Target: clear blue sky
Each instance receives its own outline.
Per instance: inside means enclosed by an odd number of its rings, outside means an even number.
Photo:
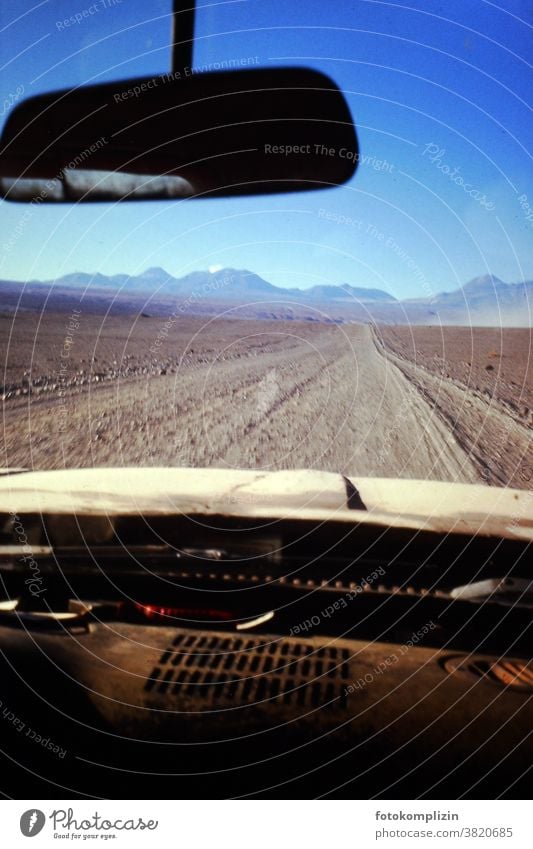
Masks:
[[[379,169],[364,161],[347,187],[322,192],[230,200],[39,207],[13,248],[4,250],[27,207],[1,202],[0,276],[5,279],[50,279],[74,271],[135,274],[159,264],[176,276],[217,265],[252,269],[274,284],[305,287],[320,283],[346,283],[383,288],[402,298],[456,288],[475,276],[491,272],[509,282],[533,278],[533,223],[526,219],[525,195],[533,213],[533,174],[529,96],[533,88],[527,56],[531,54],[533,3],[516,0],[494,3],[477,0],[412,0],[408,3],[361,0],[238,0],[199,5],[194,63],[198,66],[217,61],[257,57],[260,65],[303,64],[323,69],[344,88],[357,126],[362,155],[383,162]],[[163,72],[169,69],[170,0],[95,0],[2,0],[0,15],[2,97],[7,97],[23,85],[26,96],[66,86]],[[450,170],[486,199],[483,204],[450,178]],[[67,28],[60,22],[91,7],[97,10]]]

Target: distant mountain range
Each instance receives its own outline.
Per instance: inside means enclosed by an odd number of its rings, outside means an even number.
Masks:
[[[154,315],[168,313],[170,305],[187,314],[216,312],[223,305],[228,307],[239,306],[239,315],[247,317],[395,323],[494,326],[532,326],[533,281],[509,284],[490,274],[475,278],[459,289],[422,298],[399,300],[383,290],[348,285],[318,285],[305,289],[276,287],[251,271],[226,268],[209,271],[197,271],[180,278],[174,277],[161,268],[152,267],[137,276],[78,273],[69,274],[52,281],[30,281],[25,287],[22,308],[35,309],[46,300],[50,309],[57,308],[60,300],[66,309],[74,296],[79,302],[80,290],[84,292],[83,300],[93,308],[112,299],[114,311],[137,310],[141,308]],[[0,282],[0,307],[11,309],[20,295],[22,283]]]
[[[265,299],[280,298],[300,299],[327,302],[332,301],[391,302],[397,302],[393,296],[381,290],[356,287],[345,285],[330,286],[326,285],[315,286],[305,290],[276,287],[251,271],[226,268],[215,271],[197,271],[180,278],[173,277],[160,267],[151,267],[138,276],[130,276],[123,274],[107,276],[101,274],[75,273],[64,276],[53,281],[47,281],[44,285],[60,287],[90,288],[90,290],[112,290],[116,292],[123,288],[129,292],[187,297],[194,296],[199,298],[209,295],[211,299],[239,301],[255,298]],[[30,285],[43,285],[40,281],[31,281]]]

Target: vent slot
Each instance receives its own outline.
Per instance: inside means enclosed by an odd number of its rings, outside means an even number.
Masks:
[[[266,642],[261,638],[244,640],[240,637],[194,635],[179,632],[170,646],[165,649],[145,685],[145,691],[154,694],[170,694],[181,698],[193,697],[207,703],[216,702],[218,707],[230,703],[244,706],[254,703],[272,701],[301,708],[316,708],[333,709],[346,706],[345,688],[350,681],[349,650],[333,646],[315,646],[302,641],[287,639]]]
[[[444,667],[447,672],[464,675],[474,679],[483,680],[490,684],[494,684],[503,688],[525,693],[529,695],[533,693],[533,668],[531,664],[518,660],[505,659],[494,662],[479,658],[464,658],[460,656],[448,658],[444,661]]]

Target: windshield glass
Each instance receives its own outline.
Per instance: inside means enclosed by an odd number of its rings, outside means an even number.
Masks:
[[[357,160],[357,173],[345,186],[324,191],[227,199],[46,205],[36,197],[21,205],[0,201],[2,223],[0,285],[3,421],[1,467],[47,469],[101,466],[182,466],[257,469],[316,469],[356,476],[445,480],[530,489],[533,473],[530,457],[533,410],[531,343],[533,169],[528,149],[530,80],[526,46],[532,20],[531,3],[515,2],[506,10],[486,2],[353,2],[232,0],[198,5],[192,63],[177,69],[184,79],[195,73],[297,65],[324,71],[343,90],[357,129],[360,150],[324,148],[320,155]],[[3,125],[11,110],[27,96],[91,83],[116,81],[118,97],[130,98],[127,78],[163,74],[171,69],[171,1],[101,0],[92,4],[8,2],[2,4]],[[106,141],[91,138],[72,166],[72,181],[86,182],[92,148]],[[273,136],[265,142],[272,156],[290,156]]]

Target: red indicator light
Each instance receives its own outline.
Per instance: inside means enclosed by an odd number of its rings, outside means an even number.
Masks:
[[[135,607],[137,611],[147,618],[152,619],[159,617],[173,617],[189,619],[210,620],[229,620],[235,617],[231,611],[211,608],[185,607],[173,607],[150,605],[143,605],[136,602]]]

